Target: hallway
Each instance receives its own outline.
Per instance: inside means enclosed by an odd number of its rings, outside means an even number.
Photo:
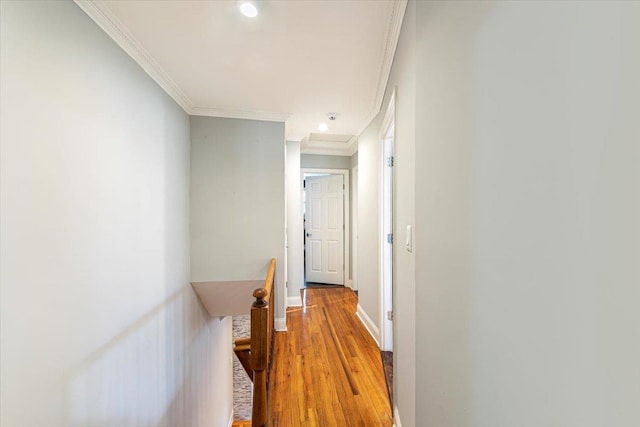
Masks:
[[[348,288],[312,288],[302,290],[303,306],[287,309],[287,333],[276,334],[275,357],[275,366],[272,372],[271,409],[271,424],[278,427],[289,426],[392,426],[392,418],[379,349],[356,315],[357,296]]]

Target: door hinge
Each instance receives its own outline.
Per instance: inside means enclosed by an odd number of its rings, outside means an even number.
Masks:
[[[394,243],[393,242],[393,233],[388,233],[387,236],[387,242],[390,244]]]
[[[392,167],[394,166],[394,156],[391,156],[387,157],[387,166]]]
[[[394,320],[393,311],[387,311],[387,318],[389,321],[393,321]]]

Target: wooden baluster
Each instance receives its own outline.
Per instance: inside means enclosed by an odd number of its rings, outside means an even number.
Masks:
[[[263,427],[267,426],[267,388],[268,342],[269,336],[268,332],[269,322],[269,302],[265,298],[269,295],[266,289],[261,288],[255,290],[253,295],[256,299],[251,308],[251,367],[254,373],[254,394],[252,416],[252,427]]]
[[[270,368],[271,364],[270,364],[272,353],[274,326],[275,307],[274,300],[274,296],[273,285],[269,297],[269,304],[268,327],[268,340],[267,345],[268,369]],[[272,281],[275,282],[275,274]]]

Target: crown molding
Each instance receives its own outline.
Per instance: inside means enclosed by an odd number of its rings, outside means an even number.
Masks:
[[[229,110],[216,108],[196,107],[188,96],[136,39],[111,11],[104,0],[73,0],[77,5],[97,24],[131,57],[135,60],[150,77],[190,115],[245,119],[284,122],[290,117],[289,113],[276,112],[246,111]],[[376,93],[372,110],[354,135],[360,135],[377,115],[380,112],[396,49],[408,0],[399,0],[392,3],[384,53],[378,78]],[[353,150],[353,143],[348,150],[338,150],[344,153],[339,155],[351,155],[358,149]]]
[[[357,129],[354,137],[350,140],[348,149],[339,149],[328,147],[312,147],[308,144],[305,149],[304,140],[301,146],[301,153],[308,154],[344,155],[351,156],[357,151],[357,138],[369,125],[374,120],[381,110],[397,46],[408,1],[409,0],[397,0],[392,3],[384,53],[378,78],[376,93],[372,110]]]
[[[135,60],[152,79],[158,83],[165,92],[170,96],[189,114],[193,108],[193,103],[186,94],[143,47],[111,11],[103,0],[74,0],[75,3],[97,24],[130,56]]]
[[[359,136],[355,135],[348,141],[348,155],[351,156],[355,154],[356,151],[357,153],[358,147],[358,137]]]
[[[396,88],[394,87],[391,94],[383,119],[382,124],[380,128],[379,135],[378,134],[379,139],[383,139],[388,132],[392,122],[395,118],[395,108]]]
[[[301,154],[329,155],[342,156],[352,156],[357,150],[358,146],[357,142],[359,137],[353,135],[347,143],[338,145],[340,143],[325,141],[310,141],[304,138],[301,142]]]
[[[392,66],[394,57],[402,27],[403,20],[408,2],[408,0],[400,0],[393,2],[387,35],[384,55],[380,69],[375,99],[372,111],[357,130],[356,135],[360,135],[364,131],[380,112]]]
[[[347,147],[351,140],[351,137],[348,141],[344,142],[333,141],[321,139],[306,139],[307,145],[309,147],[320,147],[327,146],[345,148]]]
[[[137,62],[150,77],[190,115],[219,117],[284,122],[290,117],[290,113],[254,111],[241,111],[200,107],[196,107],[188,96],[164,70],[148,51],[147,52],[136,39],[111,11],[104,0],[73,0],[77,5],[97,24],[133,59]]]
[[[230,110],[214,108],[192,107],[189,113],[196,116],[202,116],[219,117],[240,119],[259,120],[265,121],[284,122],[292,115],[289,113],[275,112],[253,111]]]

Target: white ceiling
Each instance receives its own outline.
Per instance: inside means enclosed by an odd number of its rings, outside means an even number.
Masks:
[[[170,0],[76,0],[77,4],[138,62],[189,114],[200,115],[286,121],[286,140],[301,141],[307,152],[349,154],[356,150],[355,135],[359,134],[379,110],[396,46],[406,0],[342,0],[338,1],[300,0],[258,0],[259,16],[252,19],[240,14],[235,0],[200,1]],[[324,133],[318,131],[319,122],[326,122],[330,129]],[[337,112],[337,121],[328,121],[328,112]]]

